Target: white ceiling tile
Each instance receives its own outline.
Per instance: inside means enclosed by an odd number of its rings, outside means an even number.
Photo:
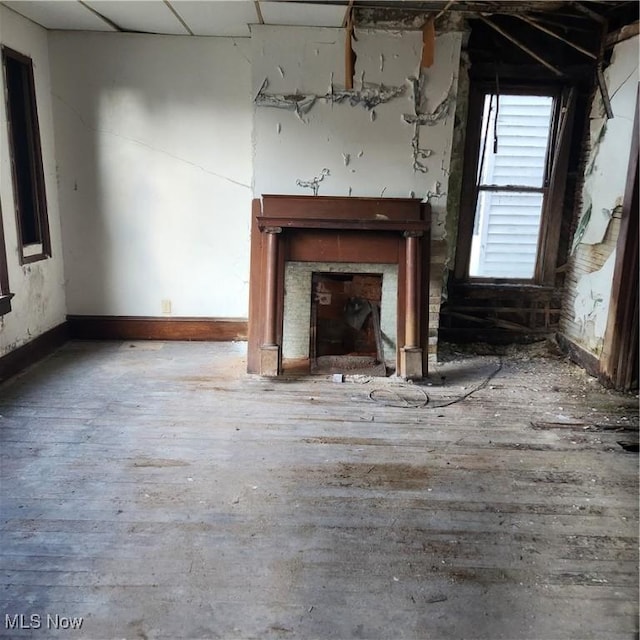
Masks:
[[[102,0],[87,0],[86,3],[101,14],[123,29],[129,31],[138,31],[147,33],[183,35],[189,33],[166,4],[161,0],[130,0],[124,1]]]
[[[3,4],[27,18],[48,29],[101,31],[115,31],[112,27],[86,7],[74,0],[42,1],[8,1]]]
[[[265,24],[276,25],[307,26],[332,27],[341,27],[345,16],[346,8],[342,5],[323,5],[287,2],[278,2],[260,1],[261,11]]]
[[[246,37],[250,36],[248,24],[254,24],[258,22],[257,12],[253,1],[247,0],[215,0],[211,1],[183,0],[171,0],[172,6],[186,23],[195,35],[204,36],[225,36]]]

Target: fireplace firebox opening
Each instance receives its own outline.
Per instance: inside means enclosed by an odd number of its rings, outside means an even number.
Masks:
[[[352,273],[314,273],[312,277],[311,311],[310,318],[310,367],[312,372],[360,372],[372,375],[386,375],[383,341],[380,319],[380,309],[382,297],[382,274]]]

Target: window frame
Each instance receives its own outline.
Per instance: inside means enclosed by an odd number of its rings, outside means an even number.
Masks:
[[[500,91],[496,92],[496,81],[473,81],[470,88],[458,231],[454,276],[456,282],[472,285],[525,285],[535,286],[554,284],[562,215],[551,213],[561,204],[566,176],[566,163],[569,145],[571,117],[569,94],[560,84],[544,84],[500,83]],[[512,278],[469,276],[472,240],[478,197],[480,192],[478,171],[479,167],[483,112],[485,95],[496,94],[550,96],[553,100],[545,172],[542,187],[535,190],[543,194],[535,267],[533,278]],[[562,113],[568,126],[560,133],[560,117]],[[500,185],[499,190],[508,191],[513,185]]]
[[[9,281],[3,225],[2,212],[2,204],[0,200],[0,316],[7,314],[11,311],[11,299],[14,297],[9,288]]]
[[[2,46],[2,65],[5,88],[5,101],[8,135],[9,155],[12,175],[13,195],[17,229],[19,261],[21,265],[36,262],[51,257],[51,244],[48,217],[46,191],[38,116],[33,63],[31,58],[6,46]],[[22,69],[22,86],[24,93],[24,102],[27,107],[27,139],[26,143],[30,166],[29,186],[35,209],[35,222],[39,237],[37,242],[25,243],[23,229],[23,214],[21,210],[21,203],[18,172],[15,155],[16,141],[11,115],[11,99],[8,79],[7,62],[8,58],[20,64]]]

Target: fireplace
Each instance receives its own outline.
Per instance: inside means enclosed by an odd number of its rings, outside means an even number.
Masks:
[[[407,378],[421,378],[427,371],[428,313],[421,307],[428,299],[429,229],[430,207],[416,199],[265,195],[259,200],[254,200],[252,220],[248,363],[248,372],[270,376],[281,375],[294,360],[305,371],[349,370],[349,364],[370,363],[382,376],[387,366]]]

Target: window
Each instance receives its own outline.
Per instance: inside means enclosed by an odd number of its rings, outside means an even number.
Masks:
[[[484,101],[477,183],[477,199],[468,276],[480,277],[531,279],[534,275],[542,210],[546,188],[546,167],[553,100],[550,96],[505,95],[487,94]]]
[[[27,57],[4,46],[2,51],[5,85],[10,157],[11,163],[21,263],[33,262],[51,256],[43,169],[36,104],[32,61]]]
[[[476,85],[471,93],[467,137],[466,157],[456,272],[456,280],[471,282],[516,282],[537,284],[548,283],[553,279],[561,213],[558,196],[563,190],[562,167],[567,153],[560,154],[560,136],[566,141],[568,132],[567,121],[569,91],[562,95],[556,90],[518,87],[504,88],[498,93],[484,85]]]

